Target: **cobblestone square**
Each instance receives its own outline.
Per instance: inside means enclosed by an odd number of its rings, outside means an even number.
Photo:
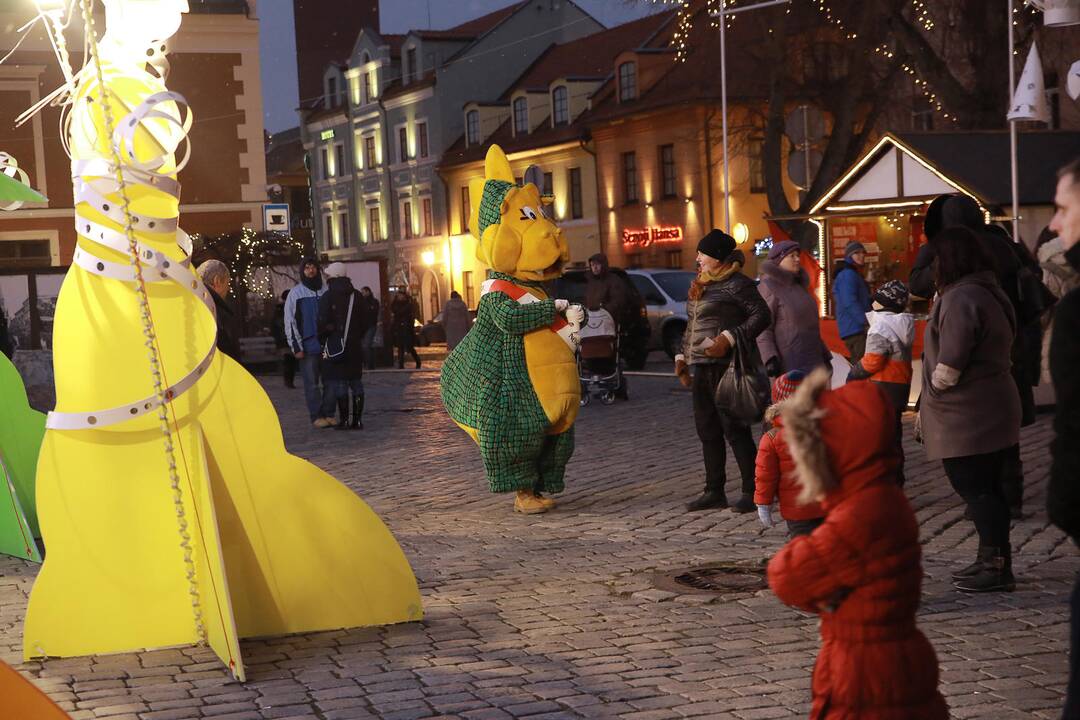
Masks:
[[[281,416],[287,447],[343,480],[377,511],[400,541],[421,583],[426,616],[423,622],[384,628],[358,629],[242,642],[249,681],[236,684],[208,650],[191,647],[21,664],[21,624],[37,566],[0,557],[0,658],[18,667],[77,719],[182,720],[189,718],[346,720],[624,718],[631,720],[702,718],[764,719],[806,716],[809,708],[809,678],[817,647],[817,619],[781,605],[767,590],[717,595],[672,592],[654,587],[655,572],[721,561],[760,562],[784,543],[783,526],[763,532],[755,515],[716,511],[687,514],[683,504],[701,490],[703,470],[687,393],[671,378],[631,377],[631,402],[583,407],[577,426],[577,450],[568,470],[568,488],[555,512],[528,517],[512,513],[512,497],[488,494],[477,450],[440,408],[437,371],[376,372],[366,375],[367,406],[364,432],[320,430],[309,427],[300,389],[286,390],[276,376],[261,378]],[[949,572],[975,555],[975,533],[937,463],[930,463],[907,431],[907,492],[920,520],[926,573],[919,624],[938,650],[944,692],[955,718],[1059,718],[1067,675],[1068,596],[1080,565],[1077,549],[1046,521],[1043,498],[1049,462],[1050,416],[1023,431],[1026,518],[1014,524],[1016,592],[964,596],[951,587]],[[729,497],[738,497],[733,458],[729,463]]]

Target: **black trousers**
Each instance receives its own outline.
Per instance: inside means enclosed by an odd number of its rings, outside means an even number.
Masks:
[[[1062,716],[1062,720],[1080,720],[1080,574],[1077,579],[1071,599],[1071,611],[1070,656],[1070,674],[1066,697],[1066,701]]]
[[[415,363],[419,365],[420,360],[414,345],[412,342],[405,344],[399,343],[397,347],[398,351],[398,357],[397,364],[399,368],[403,367],[406,353],[409,353],[412,357]]]
[[[717,384],[727,364],[694,365],[692,389],[694,417],[698,435],[702,445],[706,475],[706,489],[723,492],[726,481],[726,461],[727,457],[725,441],[730,444],[740,471],[742,493],[752,495],[754,491],[756,449],[750,427],[733,421],[719,412],[716,407],[714,397]]]
[[[1004,471],[1010,448],[984,454],[944,459],[943,464],[945,472],[953,488],[966,502],[971,509],[974,522],[981,546],[995,548],[1007,558],[1011,557],[1011,548],[1009,539],[1010,525],[1009,509],[1003,491]]]

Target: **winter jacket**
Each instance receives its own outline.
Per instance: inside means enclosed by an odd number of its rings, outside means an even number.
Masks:
[[[774,357],[780,360],[782,372],[797,370],[808,373],[815,368],[827,364],[832,357],[820,336],[818,304],[808,291],[809,278],[801,268],[798,273],[791,273],[781,268],[773,261],[766,261],[760,266],[761,278],[758,290],[768,306],[771,316],[771,324],[756,338],[761,357],[765,362]]]
[[[1052,462],[1047,497],[1048,514],[1051,522],[1068,534],[1076,543],[1080,544],[1080,432],[1080,289],[1074,289],[1056,304],[1053,335],[1050,347],[1050,364],[1057,404],[1054,425],[1055,436],[1051,446]],[[1065,255],[1072,267],[1080,273],[1080,244],[1076,244]]]
[[[318,317],[321,341],[333,348],[343,339],[346,350],[339,357],[324,359],[319,369],[326,380],[355,380],[362,376],[364,362],[363,339],[366,327],[362,311],[362,296],[353,287],[351,280],[347,277],[329,278],[327,292],[320,297]],[[353,304],[351,319],[349,315],[349,303],[351,297]]]
[[[914,317],[908,313],[896,313],[881,311],[871,311],[867,316],[869,327],[865,353],[862,359],[851,368],[849,379],[868,379],[875,382],[910,385],[912,378],[912,351],[915,330]]]
[[[925,331],[920,414],[922,433],[927,454],[932,460],[982,454],[1010,447],[1018,442],[1021,417],[1020,397],[1011,374],[1010,350],[1016,332],[1012,306],[990,271],[969,275],[943,289],[931,312]],[[938,386],[944,382],[948,387],[935,387],[934,374],[939,376]]]
[[[469,331],[472,321],[468,308],[462,300],[452,297],[443,308],[443,325],[445,330],[446,340],[448,350],[453,350]]]
[[[638,312],[639,304],[636,296],[636,292],[630,285],[630,281],[610,271],[606,256],[599,254],[589,259],[601,263],[601,273],[595,276],[591,271],[586,272],[585,304],[587,309],[592,310],[602,308],[608,311],[620,327],[633,321]]]
[[[725,331],[738,332],[756,356],[756,339],[770,324],[770,313],[768,307],[756,288],[754,282],[741,273],[736,271],[718,280],[705,282],[695,278],[691,286],[686,308],[688,320],[683,342],[683,354],[688,365],[707,364],[718,364],[727,365],[731,356],[716,358],[707,356],[700,346],[706,338],[715,338]]]
[[[380,303],[373,295],[366,297],[361,293],[361,310],[365,327],[369,329],[377,326],[381,319],[380,314]]]
[[[840,336],[843,339],[866,331],[867,325],[865,314],[871,310],[871,301],[869,288],[861,273],[855,266],[845,260],[839,262],[834,277],[832,291],[834,303],[834,311]]]
[[[820,616],[821,647],[813,673],[811,719],[839,720],[946,720],[949,710],[938,690],[939,670],[934,648],[915,624],[923,577],[917,520],[902,489],[895,483],[896,453],[893,419],[882,391],[873,383],[852,383],[836,391],[824,391],[816,404],[804,393],[813,376],[785,403],[783,422],[789,445],[800,444],[798,474],[810,495],[821,498],[826,521],[808,535],[794,538],[768,563],[769,585],[780,601]],[[819,383],[825,386],[829,378],[821,373]]]
[[[785,520],[808,520],[824,517],[824,511],[818,502],[800,503],[797,498],[801,490],[795,475],[795,465],[783,436],[782,422],[779,417],[780,404],[769,407],[765,414],[765,421],[774,425],[761,436],[756,459],[754,503],[758,505],[770,505],[779,497],[780,513]]]
[[[318,300],[326,291],[325,282],[317,292],[300,283],[291,290],[286,299],[284,312],[286,336],[290,347],[294,353],[317,354],[322,353],[318,333]]]
[[[207,287],[214,301],[217,331],[216,342],[217,349],[240,363],[242,354],[240,340],[241,333],[239,319],[230,304],[212,289]]]
[[[415,324],[416,312],[413,300],[396,295],[390,305],[393,344],[400,347],[409,348],[414,346],[415,338]]]
[[[1059,238],[1054,238],[1038,249],[1038,260],[1042,269],[1042,282],[1054,299],[1060,300],[1071,291],[1080,287],[1080,272],[1069,265],[1064,248]],[[1050,347],[1056,306],[1052,305],[1044,311],[1042,319],[1043,337],[1042,364],[1040,378],[1042,383],[1050,383]]]

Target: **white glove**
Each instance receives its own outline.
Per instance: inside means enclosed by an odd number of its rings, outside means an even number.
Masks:
[[[570,304],[568,300],[562,299],[555,299],[554,304],[556,312],[561,313],[565,312],[568,308]]]
[[[677,363],[681,362],[685,363],[685,356],[683,353],[679,353],[674,357],[674,361]]]
[[[772,518],[771,509],[770,505],[757,505],[757,511],[760,522],[764,528],[769,529],[774,526],[774,522]]]
[[[708,349],[714,345],[715,341],[710,337],[706,337],[700,342],[698,347],[703,351]]]
[[[565,311],[565,317],[568,323],[576,327],[580,327],[584,323],[585,317],[585,309],[580,305],[576,304],[574,305],[570,305]]]

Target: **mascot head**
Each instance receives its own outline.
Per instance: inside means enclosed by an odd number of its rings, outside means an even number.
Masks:
[[[569,249],[561,231],[541,210],[545,202],[535,184],[527,183],[523,186],[517,186],[508,160],[499,145],[492,145],[486,154],[484,178],[470,181],[469,192],[472,211],[469,221],[469,230],[478,239],[477,258],[498,272],[527,280],[540,281],[552,279],[561,275],[563,266],[569,259]]]

